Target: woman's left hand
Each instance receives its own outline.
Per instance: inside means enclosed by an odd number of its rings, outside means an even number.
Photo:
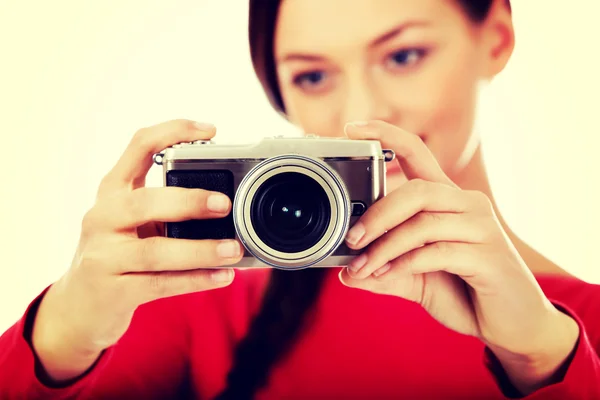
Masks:
[[[379,140],[382,146],[394,150],[408,181],[371,206],[348,234],[348,247],[366,250],[340,273],[340,280],[347,286],[382,294],[395,295],[420,304],[438,321],[454,331],[479,338],[494,352],[517,387],[523,392],[530,392],[545,384],[573,350],[579,334],[578,326],[572,318],[557,310],[545,296],[532,273],[508,238],[496,216],[490,199],[482,192],[462,190],[444,173],[433,155],[419,137],[380,121],[348,125],[345,132],[349,138]]]

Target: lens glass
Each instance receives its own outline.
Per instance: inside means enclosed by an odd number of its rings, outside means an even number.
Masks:
[[[312,247],[322,239],[329,226],[331,210],[329,199],[325,191],[319,183],[307,175],[295,172],[286,172],[269,177],[257,190],[251,203],[251,221],[254,229],[259,238],[268,246],[276,251],[288,253],[302,252]]]

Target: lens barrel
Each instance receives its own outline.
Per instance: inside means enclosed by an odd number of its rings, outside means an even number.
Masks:
[[[252,255],[267,264],[275,267],[287,269],[298,269],[305,268],[317,263],[332,254],[343,241],[348,228],[351,206],[347,190],[343,182],[335,171],[321,160],[306,156],[294,155],[283,155],[264,160],[248,172],[240,184],[236,193],[233,210],[234,223],[238,236]]]

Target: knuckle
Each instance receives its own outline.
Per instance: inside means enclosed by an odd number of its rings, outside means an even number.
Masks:
[[[382,216],[383,210],[382,204],[381,202],[377,202],[373,204],[372,204],[369,210],[370,213],[372,218],[376,220],[380,218]]]
[[[488,218],[483,219],[479,224],[480,228],[479,234],[481,242],[489,242],[495,240],[497,236],[498,229],[496,224],[491,222]]]
[[[472,191],[468,191],[468,194],[471,198],[475,208],[487,214],[493,214],[494,210],[493,209],[493,205],[490,198],[484,193],[480,191],[474,190]]]
[[[161,298],[166,296],[168,290],[170,278],[166,274],[156,273],[150,273],[148,276],[148,284],[149,290],[153,293],[155,297]]]
[[[442,216],[438,213],[422,211],[411,217],[407,222],[407,227],[409,227],[415,232],[419,233],[423,233],[421,240],[426,240],[431,235],[432,229],[435,230],[442,220]]]
[[[188,286],[194,290],[202,290],[206,288],[207,286],[207,273],[210,273],[210,271],[206,272],[202,271],[202,272],[191,273],[187,279]]]
[[[101,197],[110,185],[110,175],[108,174],[104,176],[103,176],[98,186],[97,193],[97,197]]]
[[[88,235],[94,231],[97,225],[97,220],[95,215],[96,213],[96,208],[92,208],[86,212],[83,217],[81,223],[81,228],[82,234]]]
[[[197,129],[195,121],[184,119],[178,119],[180,120],[175,120],[175,124],[176,123],[178,128],[182,130],[194,131],[199,130]]]
[[[441,222],[443,218],[441,213],[429,212],[420,212],[419,215],[422,222],[430,224],[432,223],[437,224]]]
[[[151,137],[152,127],[144,127],[137,130],[134,134],[131,140],[131,146],[138,148],[145,148],[149,146],[151,142]]]
[[[216,248],[212,249],[213,250],[212,252],[208,252],[206,247],[206,241],[200,241],[198,246],[194,249],[194,253],[193,255],[195,260],[202,260],[201,263],[206,262],[208,258],[216,258],[214,257],[209,257],[209,253],[212,254],[216,254]]]
[[[426,194],[429,189],[429,182],[426,181],[420,178],[416,178],[409,181],[412,190],[416,196],[421,196],[425,194]]]
[[[138,249],[138,253],[136,258],[140,268],[147,271],[151,270],[154,263],[154,259],[156,251],[157,242],[157,238],[153,237],[150,237],[142,240]]]
[[[190,129],[194,129],[194,121],[190,120],[191,119],[179,118],[174,118],[176,119],[165,120],[162,125],[173,127],[176,129],[183,130]]]
[[[146,213],[145,201],[144,190],[136,190],[132,192],[128,192],[122,196],[121,201],[121,205],[124,212],[128,215],[131,220],[139,221],[143,221]]]
[[[214,125],[210,123],[183,119],[175,120],[173,126],[171,130],[173,136],[181,136],[182,134],[187,138],[193,139],[204,138],[208,138],[214,135],[216,129]]]
[[[413,134],[409,134],[408,136],[408,140],[410,145],[409,147],[413,150],[419,147],[425,146],[425,144],[423,140],[419,135]]]
[[[421,138],[417,135],[411,134],[402,135],[402,139],[401,156],[406,159],[411,159],[415,157],[419,152],[419,148],[425,145]]]
[[[381,202],[376,202],[369,207],[368,213],[368,217],[365,225],[367,225],[367,229],[373,228],[369,226],[374,224],[381,225],[383,230],[388,230],[389,227],[384,217],[384,213],[383,206]]]
[[[106,253],[105,249],[99,248],[95,246],[90,246],[89,244],[82,249],[77,258],[77,262],[76,264],[79,269],[90,270],[103,270],[106,263]]]
[[[422,225],[423,224],[428,222],[429,218],[426,214],[428,214],[425,212],[419,212],[408,220],[406,224],[412,227],[417,227]]]
[[[195,248],[193,252],[194,259],[197,260],[202,267],[212,267],[222,265],[226,262],[225,258],[220,257],[218,252],[217,247],[221,242],[217,240],[200,240]]]
[[[452,254],[453,250],[452,246],[448,245],[450,244],[446,242],[436,242],[430,245],[434,248],[433,249],[441,256],[446,257]]]
[[[103,176],[98,186],[96,193],[96,199],[101,199],[112,195],[117,192],[120,187],[118,179],[115,176],[114,171],[111,171],[104,176]]]
[[[145,140],[144,139],[152,128],[148,126],[144,126],[136,130],[133,135],[132,140],[133,141]]]
[[[415,268],[416,256],[416,251],[413,250],[406,253],[403,256],[396,260],[396,264],[407,271],[411,274],[414,273]]]
[[[380,120],[370,120],[369,123],[371,130],[379,137],[383,134],[385,134],[386,129],[387,125],[384,121]]]
[[[186,210],[193,211],[200,207],[201,207],[204,197],[204,193],[197,190],[184,189],[182,194],[183,198],[183,202],[182,203]]]

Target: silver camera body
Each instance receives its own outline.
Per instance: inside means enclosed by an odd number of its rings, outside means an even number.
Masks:
[[[198,188],[225,193],[233,203],[232,212],[225,218],[165,223],[166,237],[188,239],[238,239],[245,246],[243,259],[233,268],[268,267],[291,270],[315,267],[345,266],[361,252],[346,247],[345,237],[349,229],[371,205],[386,194],[385,163],[395,158],[392,151],[382,149],[379,141],[353,140],[346,138],[324,138],[310,135],[301,137],[269,137],[250,144],[217,144],[211,141],[200,141],[177,144],[154,156],[154,162],[163,168],[164,185],[188,188]]]

